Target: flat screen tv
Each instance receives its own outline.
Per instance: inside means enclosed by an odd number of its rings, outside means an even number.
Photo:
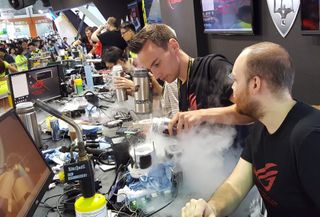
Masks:
[[[0,116],[0,217],[32,217],[40,201],[53,177],[53,172],[45,161],[41,153],[40,153],[31,137],[16,114],[13,109]]]
[[[204,33],[229,34],[254,34],[254,0],[201,0],[202,6],[202,11],[204,27]]]
[[[320,24],[319,26],[320,18],[320,1],[318,0],[304,0],[300,2],[301,6],[301,29],[303,34],[320,34]]]

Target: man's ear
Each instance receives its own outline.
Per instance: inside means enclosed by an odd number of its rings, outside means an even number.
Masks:
[[[260,90],[261,92],[262,82],[261,77],[257,76],[253,76],[255,77],[252,77],[250,84],[250,87],[254,94],[259,92]]]
[[[180,47],[180,46],[177,40],[173,38],[172,38],[170,39],[169,39],[168,43],[168,47],[174,50],[175,51],[179,51]]]

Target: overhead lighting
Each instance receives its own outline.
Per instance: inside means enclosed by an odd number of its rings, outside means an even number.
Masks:
[[[45,15],[48,19],[53,20],[53,18],[51,14],[49,13],[45,13]]]

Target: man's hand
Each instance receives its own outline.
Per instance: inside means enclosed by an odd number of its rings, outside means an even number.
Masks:
[[[197,199],[191,199],[190,202],[186,203],[185,207],[182,208],[181,213],[181,217],[216,217],[214,210],[205,200],[201,199],[195,200]]]
[[[118,76],[114,76],[113,79],[115,89],[131,89],[129,90],[134,91],[135,87],[134,83],[133,81],[128,79],[124,77]]]
[[[169,133],[170,135],[174,135],[174,131],[176,130],[177,132],[175,133],[180,133],[184,130],[186,130],[198,125],[205,121],[204,118],[205,113],[204,115],[205,110],[194,110],[196,111],[179,112],[172,118],[168,126]]]

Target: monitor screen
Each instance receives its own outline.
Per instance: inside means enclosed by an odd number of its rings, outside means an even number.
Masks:
[[[23,102],[29,101],[33,102],[34,100],[39,99],[45,101],[52,99],[57,98],[61,96],[60,79],[59,75],[61,74],[59,65],[49,67],[41,68],[23,72],[12,74],[10,76],[10,85],[12,97],[14,105]]]
[[[32,139],[13,110],[11,110],[0,117],[0,217],[18,217],[31,216],[35,210],[43,195],[52,179],[53,174],[50,168],[46,163],[41,154],[38,150]]]
[[[202,11],[204,27],[204,32],[207,33],[230,34],[253,34],[253,15],[254,13],[253,0],[201,0],[202,4]]]
[[[319,26],[320,20],[320,1],[318,0],[304,0],[302,1],[301,2],[301,27],[303,34],[319,34],[320,32],[320,24]]]

